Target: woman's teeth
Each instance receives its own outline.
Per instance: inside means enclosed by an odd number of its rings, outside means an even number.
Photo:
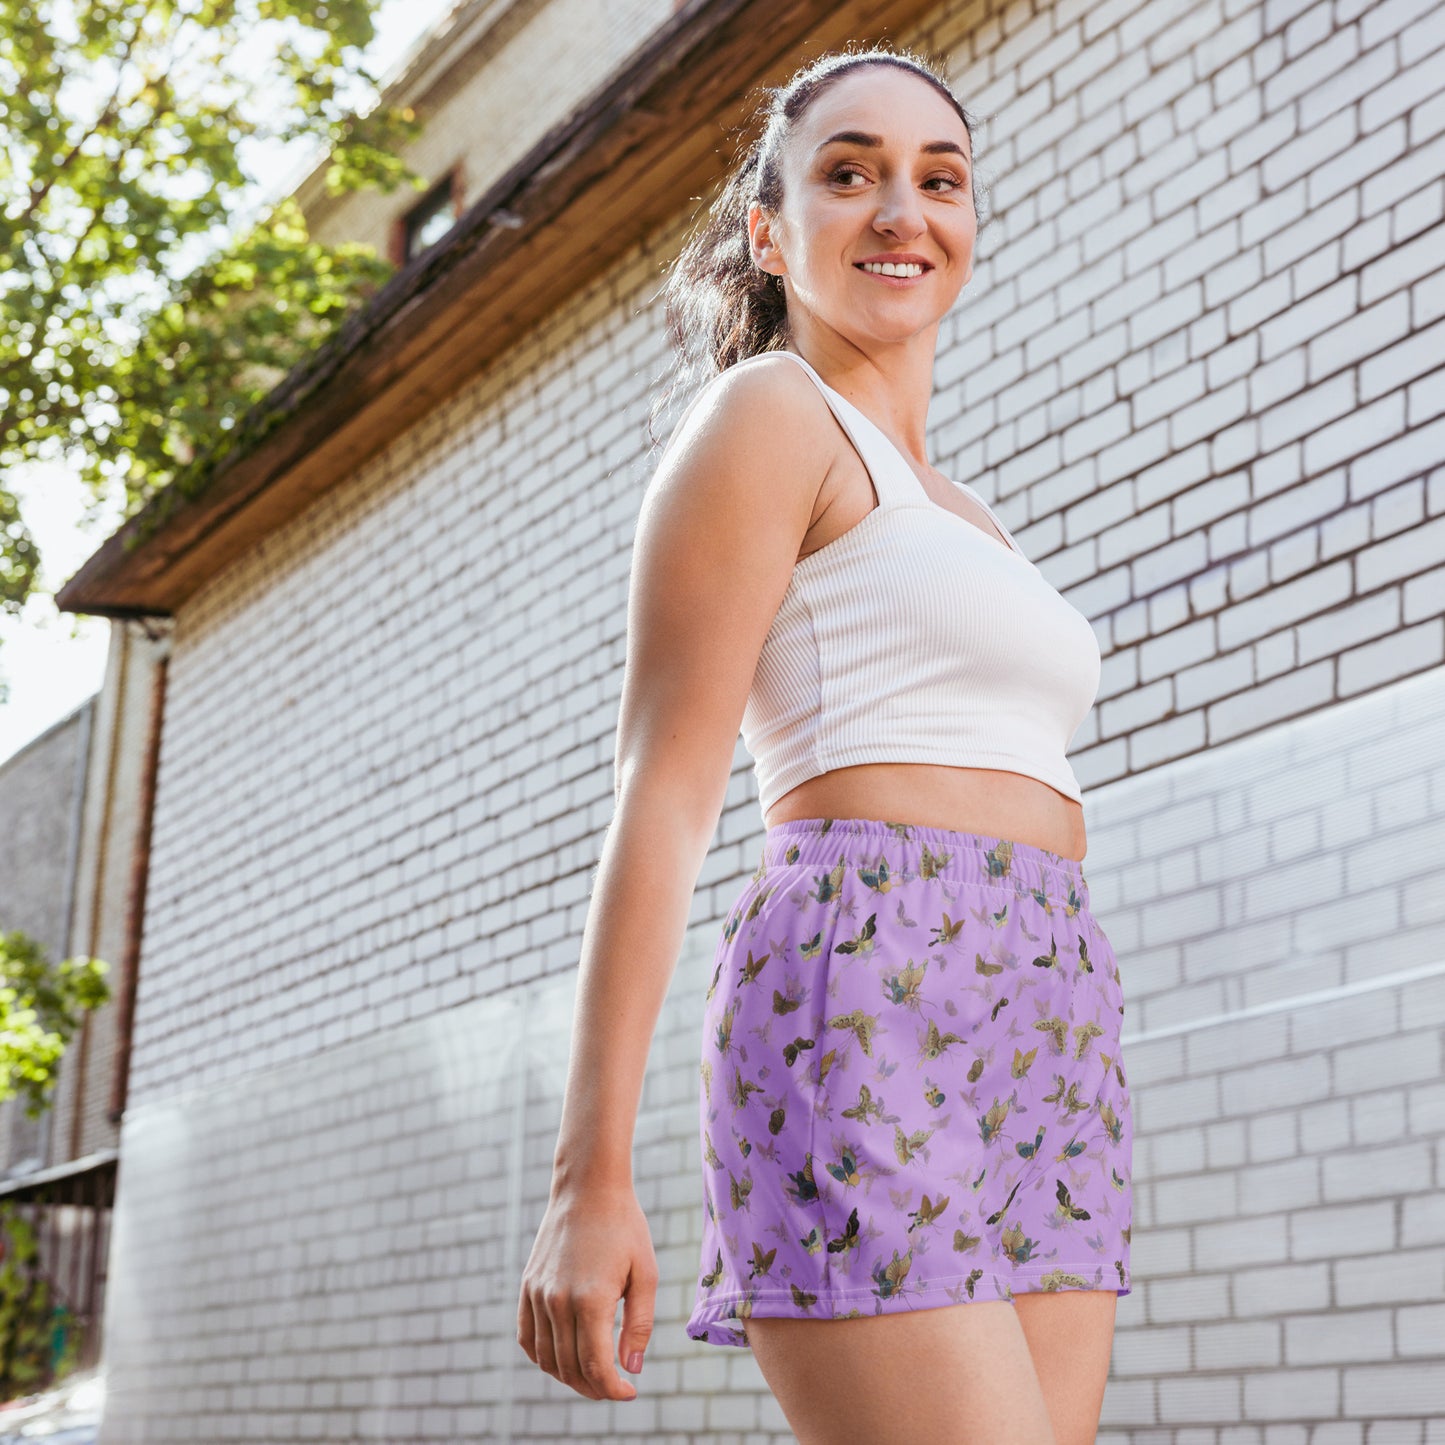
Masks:
[[[862,269],[873,274],[896,276],[917,276],[922,274],[925,268],[921,264],[915,263],[881,263],[871,262],[862,264]]]

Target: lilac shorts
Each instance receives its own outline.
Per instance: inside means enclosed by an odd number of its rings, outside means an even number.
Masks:
[[[1115,954],[1090,908],[1081,864],[1036,846],[972,833],[862,819],[800,819],[767,829],[760,864],[725,921],[707,994],[700,1071],[700,1131],[704,1216],[696,1303],[685,1327],[692,1339],[748,1348],[747,1317],[837,1318],[911,1310],[1057,1289],[1130,1291],[1132,1125],[1120,1034],[1125,1004]]]

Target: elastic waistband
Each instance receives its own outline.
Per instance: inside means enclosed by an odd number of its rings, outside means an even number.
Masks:
[[[760,871],[787,866],[833,867],[841,860],[852,866],[874,867],[885,860],[892,875],[940,877],[951,881],[1063,891],[1072,885],[1086,908],[1089,892],[1081,863],[1032,844],[990,835],[872,819],[805,818],[779,823],[765,831]]]

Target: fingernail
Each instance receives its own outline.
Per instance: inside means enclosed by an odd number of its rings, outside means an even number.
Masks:
[[[643,1364],[643,1353],[640,1351],[634,1351],[627,1357],[626,1367],[629,1372],[635,1374],[639,1373]]]

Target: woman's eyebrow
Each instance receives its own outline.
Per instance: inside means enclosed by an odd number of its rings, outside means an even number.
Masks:
[[[854,130],[844,130],[835,133],[824,140],[815,148],[815,154],[833,143],[846,143],[869,148],[881,148],[884,143],[882,136]],[[950,140],[937,140],[924,143],[919,148],[921,152],[931,154],[953,153],[968,163],[969,159],[965,151],[957,142]]]

